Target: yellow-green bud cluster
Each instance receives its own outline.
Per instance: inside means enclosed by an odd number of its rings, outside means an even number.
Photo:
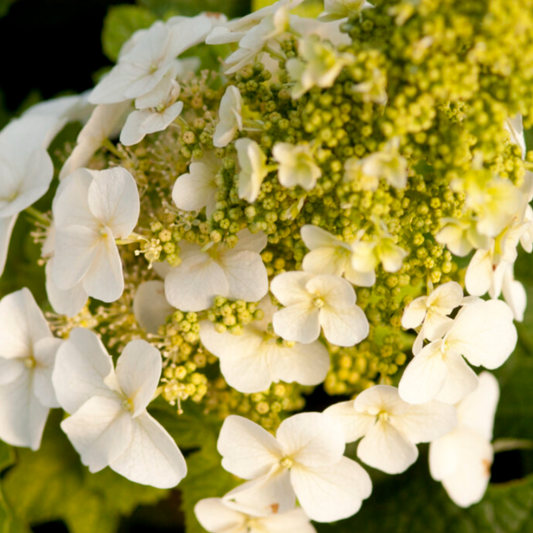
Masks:
[[[141,256],[150,264],[161,260],[176,268],[181,264],[180,247],[184,241],[208,248],[214,244],[234,248],[241,230],[266,233],[269,245],[260,253],[270,279],[285,271],[299,270],[308,251],[301,237],[301,227],[310,224],[320,227],[346,242],[387,240],[407,252],[400,269],[392,273],[377,265],[375,285],[357,289],[357,303],[364,311],[370,324],[369,338],[353,348],[328,347],[333,362],[324,386],[328,393],[352,395],[376,383],[394,383],[396,373],[405,363],[410,342],[400,325],[405,305],[430,287],[461,278],[461,270],[451,254],[436,238],[449,219],[474,224],[479,213],[468,204],[467,185],[495,177],[520,187],[533,158],[524,163],[520,148],[512,142],[503,124],[517,113],[523,114],[526,127],[533,122],[533,0],[510,3],[506,0],[381,0],[342,24],[352,43],[338,48],[351,58],[330,88],[313,87],[297,100],[293,98],[285,59],[300,58],[296,36],[280,42],[276,80],[260,61],[247,66],[226,80],[206,71],[182,83],[183,114],[171,127],[127,150],[119,147],[120,164],[132,172],[141,191],[141,216],[136,233],[141,236],[135,255],[127,248],[122,255],[128,270],[141,266],[144,271],[132,284],[153,278]],[[158,343],[166,359],[162,396],[172,404],[191,399],[223,417],[236,412],[259,422],[268,429],[275,428],[285,413],[303,408],[305,387],[280,383],[264,393],[249,395],[232,390],[223,379],[215,359],[202,348],[199,335],[200,321],[211,320],[219,333],[239,334],[245,326],[262,317],[257,304],[217,297],[211,308],[199,314],[176,311],[160,329]],[[265,157],[268,171],[253,205],[239,197],[240,168],[234,141],[223,148],[214,148],[213,139],[221,98],[229,84],[237,87],[243,99],[244,127],[235,137],[254,138]],[[215,212],[183,212],[170,200],[176,178],[188,172],[191,163],[209,154],[217,159]],[[311,190],[281,185],[273,149],[277,143],[305,144],[321,176]],[[407,169],[407,186],[394,186],[382,177],[373,185],[349,168],[378,153],[386,153],[394,144]],[[127,284],[124,298],[97,312],[100,332],[118,346],[127,338],[126,328],[139,335],[131,321],[131,302],[126,298],[135,291]],[[93,162],[98,166],[103,157],[100,153]]]
[[[206,375],[197,371],[198,367],[194,362],[190,361],[180,365],[172,363],[165,368],[163,373],[161,394],[163,398],[173,406],[177,406],[179,412],[182,410],[181,403],[189,399],[196,403],[201,403],[208,391],[208,379]],[[202,365],[205,366],[205,358],[204,360]],[[195,358],[199,361],[199,356]]]
[[[162,344],[163,348],[162,352],[165,359],[174,364],[178,364],[186,362],[192,362],[198,367],[205,367],[207,361],[206,354],[199,349],[200,336],[199,338],[200,326],[197,313],[191,312],[184,313],[177,310],[167,319],[167,323],[161,326],[158,333],[163,339]]]
[[[214,301],[214,305],[207,311],[207,318],[215,324],[215,328],[218,333],[229,332],[236,335],[242,334],[243,327],[249,324],[255,320],[261,320],[264,315],[263,311],[257,307],[257,303],[251,303],[240,300],[233,301],[221,296],[217,296]]]
[[[288,413],[301,410],[305,405],[305,400],[303,395],[311,392],[312,388],[299,385],[295,383],[288,384],[284,383],[272,384],[269,390],[260,393],[248,394],[241,393],[228,386],[224,380],[221,378],[214,383],[207,401],[207,409],[218,414],[222,419],[231,414],[237,414],[248,418],[260,424],[266,429],[273,430],[277,428],[282,420]]]

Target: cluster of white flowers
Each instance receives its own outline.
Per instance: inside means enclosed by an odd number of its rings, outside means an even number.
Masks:
[[[417,443],[430,443],[430,470],[457,504],[465,507],[480,500],[487,486],[493,454],[490,442],[498,394],[496,378],[485,371],[478,377],[469,365],[496,370],[514,350],[518,337],[513,321],[523,319],[526,292],[512,275],[519,242],[528,253],[533,248],[533,176],[528,174],[521,189],[498,177],[457,179],[452,186],[465,194],[465,208],[475,214],[472,225],[450,219],[436,238],[459,257],[476,250],[465,276],[466,297],[460,284],[448,281],[409,303],[403,314],[402,327],[417,330],[412,357],[397,386],[375,384],[352,400],[332,405],[322,413],[300,413],[283,420],[275,436],[246,418],[234,415],[225,419],[217,444],[225,470],[247,481],[221,498],[208,498],[195,505],[198,519],[208,532],[314,532],[309,519],[325,523],[354,515],[372,492],[371,478],[359,463],[344,456],[346,443],[358,442],[356,455],[364,464],[392,475],[406,471],[418,458]],[[284,0],[236,21],[204,14],[191,18],[177,17],[138,32],[124,45],[117,64],[88,95],[41,107],[8,125],[0,134],[0,272],[5,264],[10,236],[18,215],[45,194],[53,178],[53,165],[46,150],[49,142],[67,120],[87,120],[62,171],[52,210],[53,221],[44,248],[48,299],[56,312],[73,318],[91,298],[105,302],[118,301],[125,288],[120,246],[142,240],[135,232],[140,215],[140,193],[134,176],[122,166],[95,171],[86,167],[97,150],[115,135],[125,147],[135,145],[148,135],[178,126],[184,106],[180,83],[197,65],[178,56],[197,44],[237,43],[225,66],[228,76],[260,59],[265,63],[279,52],[282,35],[294,35],[301,55],[288,61],[294,99],[316,87],[329,88],[352,57],[337,48],[348,37],[339,30],[348,16],[373,7],[360,0],[326,0],[325,11],[318,20],[302,19],[289,13],[302,0]],[[281,381],[314,387],[324,381],[331,365],[326,344],[351,348],[368,338],[369,320],[357,302],[355,287],[373,287],[377,270],[398,273],[407,254],[383,227],[369,237],[363,228],[350,243],[315,225],[303,225],[300,235],[307,249],[300,271],[286,271],[270,277],[261,254],[268,244],[265,232],[237,231],[237,244],[180,242],[179,264],[153,264],[161,279],[145,282],[136,293],[134,309],[139,324],[153,334],[174,310],[199,313],[212,307],[217,297],[259,304],[260,317],[233,334],[203,318],[198,332],[204,349],[219,359],[221,372],[229,386],[243,393],[258,393]],[[23,289],[0,300],[0,438],[11,445],[38,449],[49,409],[60,407],[69,415],[60,425],[92,473],[108,467],[135,482],[164,488],[176,486],[187,473],[185,459],[168,433],[146,410],[156,395],[163,367],[160,351],[144,340],[128,342],[115,364],[97,335],[84,327],[71,330],[68,340],[55,338],[29,290]],[[245,135],[253,130],[238,86],[229,84],[221,101],[213,136],[214,149],[234,144],[239,198],[254,204],[267,174],[275,172],[282,188],[309,191],[323,178],[311,143],[275,143],[270,164],[259,143]],[[168,203],[181,212],[216,212],[218,161],[213,151],[190,163],[189,169],[176,180]],[[381,179],[397,190],[406,188],[409,164],[399,151],[399,139],[393,139],[380,151],[361,159],[348,159],[343,170],[345,184],[358,179],[364,191],[376,191]],[[518,117],[506,126],[524,150]]]

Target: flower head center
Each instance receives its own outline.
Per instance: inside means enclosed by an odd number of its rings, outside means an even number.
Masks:
[[[382,422],[388,422],[390,417],[389,418],[389,413],[385,411],[380,411],[377,416],[377,419]]]
[[[129,398],[125,398],[122,403],[122,408],[127,411],[133,411],[133,403]]]
[[[284,457],[280,462],[280,464],[283,468],[290,469],[294,464],[294,463],[293,459],[287,456],[288,457]]]
[[[32,355],[25,358],[24,357],[23,363],[26,368],[29,369],[35,368],[36,364],[36,362],[33,356],[34,355]]]
[[[324,307],[325,303],[324,299],[320,297],[315,297],[313,300],[313,304],[316,308],[320,309],[320,308]]]

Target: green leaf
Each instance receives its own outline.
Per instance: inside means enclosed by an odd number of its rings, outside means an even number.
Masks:
[[[41,448],[37,453],[26,449],[18,449],[18,464],[7,472],[1,483],[9,506],[20,520],[29,525],[33,525],[62,519],[68,525],[70,533],[116,533],[121,516],[130,515],[139,504],[152,504],[167,496],[167,491],[135,484],[107,469],[97,474],[91,474],[80,462],[79,457],[59,428],[58,411],[49,420]]]
[[[105,19],[102,35],[102,41],[103,51],[110,60],[116,61],[122,46],[131,36],[136,31],[151,26],[156,20],[155,15],[149,10],[139,6],[127,5],[119,5],[110,8]]]
[[[0,473],[4,470],[15,463],[15,454],[13,448],[4,442],[0,441]]]
[[[10,7],[16,0],[0,0],[0,17],[6,16],[8,12]]]
[[[518,347],[505,364],[495,372],[500,384],[501,391],[495,426],[495,438],[516,438],[533,440],[533,389],[530,385],[533,381],[533,309],[530,304],[533,300],[533,278],[531,274],[533,270],[533,256],[521,253],[516,263],[516,276],[525,286],[530,306],[526,311],[523,323],[516,323],[519,334]]]
[[[305,0],[301,5],[290,11],[293,13],[302,16],[312,18],[317,17],[324,9],[324,4],[323,0]],[[273,4],[278,0],[252,0],[252,11],[256,11],[263,8]]]
[[[15,517],[11,508],[5,498],[1,481],[0,482],[0,533],[28,533],[29,530]],[[16,461],[15,453],[13,448],[0,440],[0,473],[9,467],[13,465]]]
[[[182,509],[185,515],[186,533],[205,533],[204,529],[199,524],[194,513],[194,507],[198,501],[205,498],[222,496],[239,484],[238,480],[221,467],[221,458],[217,451],[215,442],[210,442],[199,451],[187,456],[188,474],[179,486],[182,492]]]
[[[140,505],[151,505],[156,503],[168,494],[169,491],[158,489],[148,486],[133,483],[108,468],[94,474],[86,473],[86,487],[97,494],[101,498],[106,501],[113,501],[113,506],[116,511],[122,515],[129,515]]]
[[[362,509],[352,518],[332,524],[317,524],[318,533],[506,533],[530,533],[533,529],[533,476],[517,482],[490,486],[482,502],[467,509],[462,509],[453,504],[439,483],[432,480],[428,473],[427,456],[422,455],[417,464],[402,475],[385,477],[375,485],[372,495],[363,505]]]
[[[200,407],[188,403],[183,414],[178,415],[175,408],[171,407],[167,402],[161,401],[156,401],[150,406],[149,411],[152,416],[161,423],[177,443],[180,448],[185,449],[199,448],[205,445],[206,441],[210,443],[216,441],[221,426],[221,422],[219,418],[205,414]]]
[[[16,517],[14,515],[6,500],[4,495],[3,490],[0,485],[0,533],[30,533],[30,529]]]
[[[138,0],[138,3],[153,11],[159,17],[164,17],[172,14],[176,15],[193,16],[202,12],[222,12],[231,17],[243,16],[251,11],[251,0],[224,0],[223,2],[219,0]]]
[[[499,380],[501,391],[495,426],[495,438],[516,438],[533,440],[533,391],[531,385],[533,381],[533,356],[522,348],[518,348],[501,369],[495,373]]]

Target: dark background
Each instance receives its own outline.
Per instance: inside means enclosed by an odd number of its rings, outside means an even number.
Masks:
[[[3,95],[5,109],[11,113],[15,113],[26,100],[33,102],[39,99],[48,99],[60,93],[69,92],[81,92],[88,89],[93,85],[92,74],[99,69],[111,63],[102,53],[100,38],[104,19],[109,5],[135,3],[131,0],[19,0],[11,5],[6,16],[0,19],[0,48],[3,52],[1,60],[0,90]]]
[[[17,112],[24,104],[28,105],[42,99],[48,99],[62,93],[78,93],[91,88],[94,84],[92,76],[96,71],[112,64],[102,52],[101,35],[104,19],[109,7],[114,5],[139,3],[147,7],[153,7],[155,12],[160,15],[170,11],[190,16],[200,9],[216,11],[230,10],[230,17],[250,12],[251,0],[142,0],[138,2],[131,0],[0,0],[0,15],[8,8],[7,14],[0,19],[0,49],[2,53],[0,61],[0,106],[4,111],[0,118],[0,125],[5,122],[8,115]]]

